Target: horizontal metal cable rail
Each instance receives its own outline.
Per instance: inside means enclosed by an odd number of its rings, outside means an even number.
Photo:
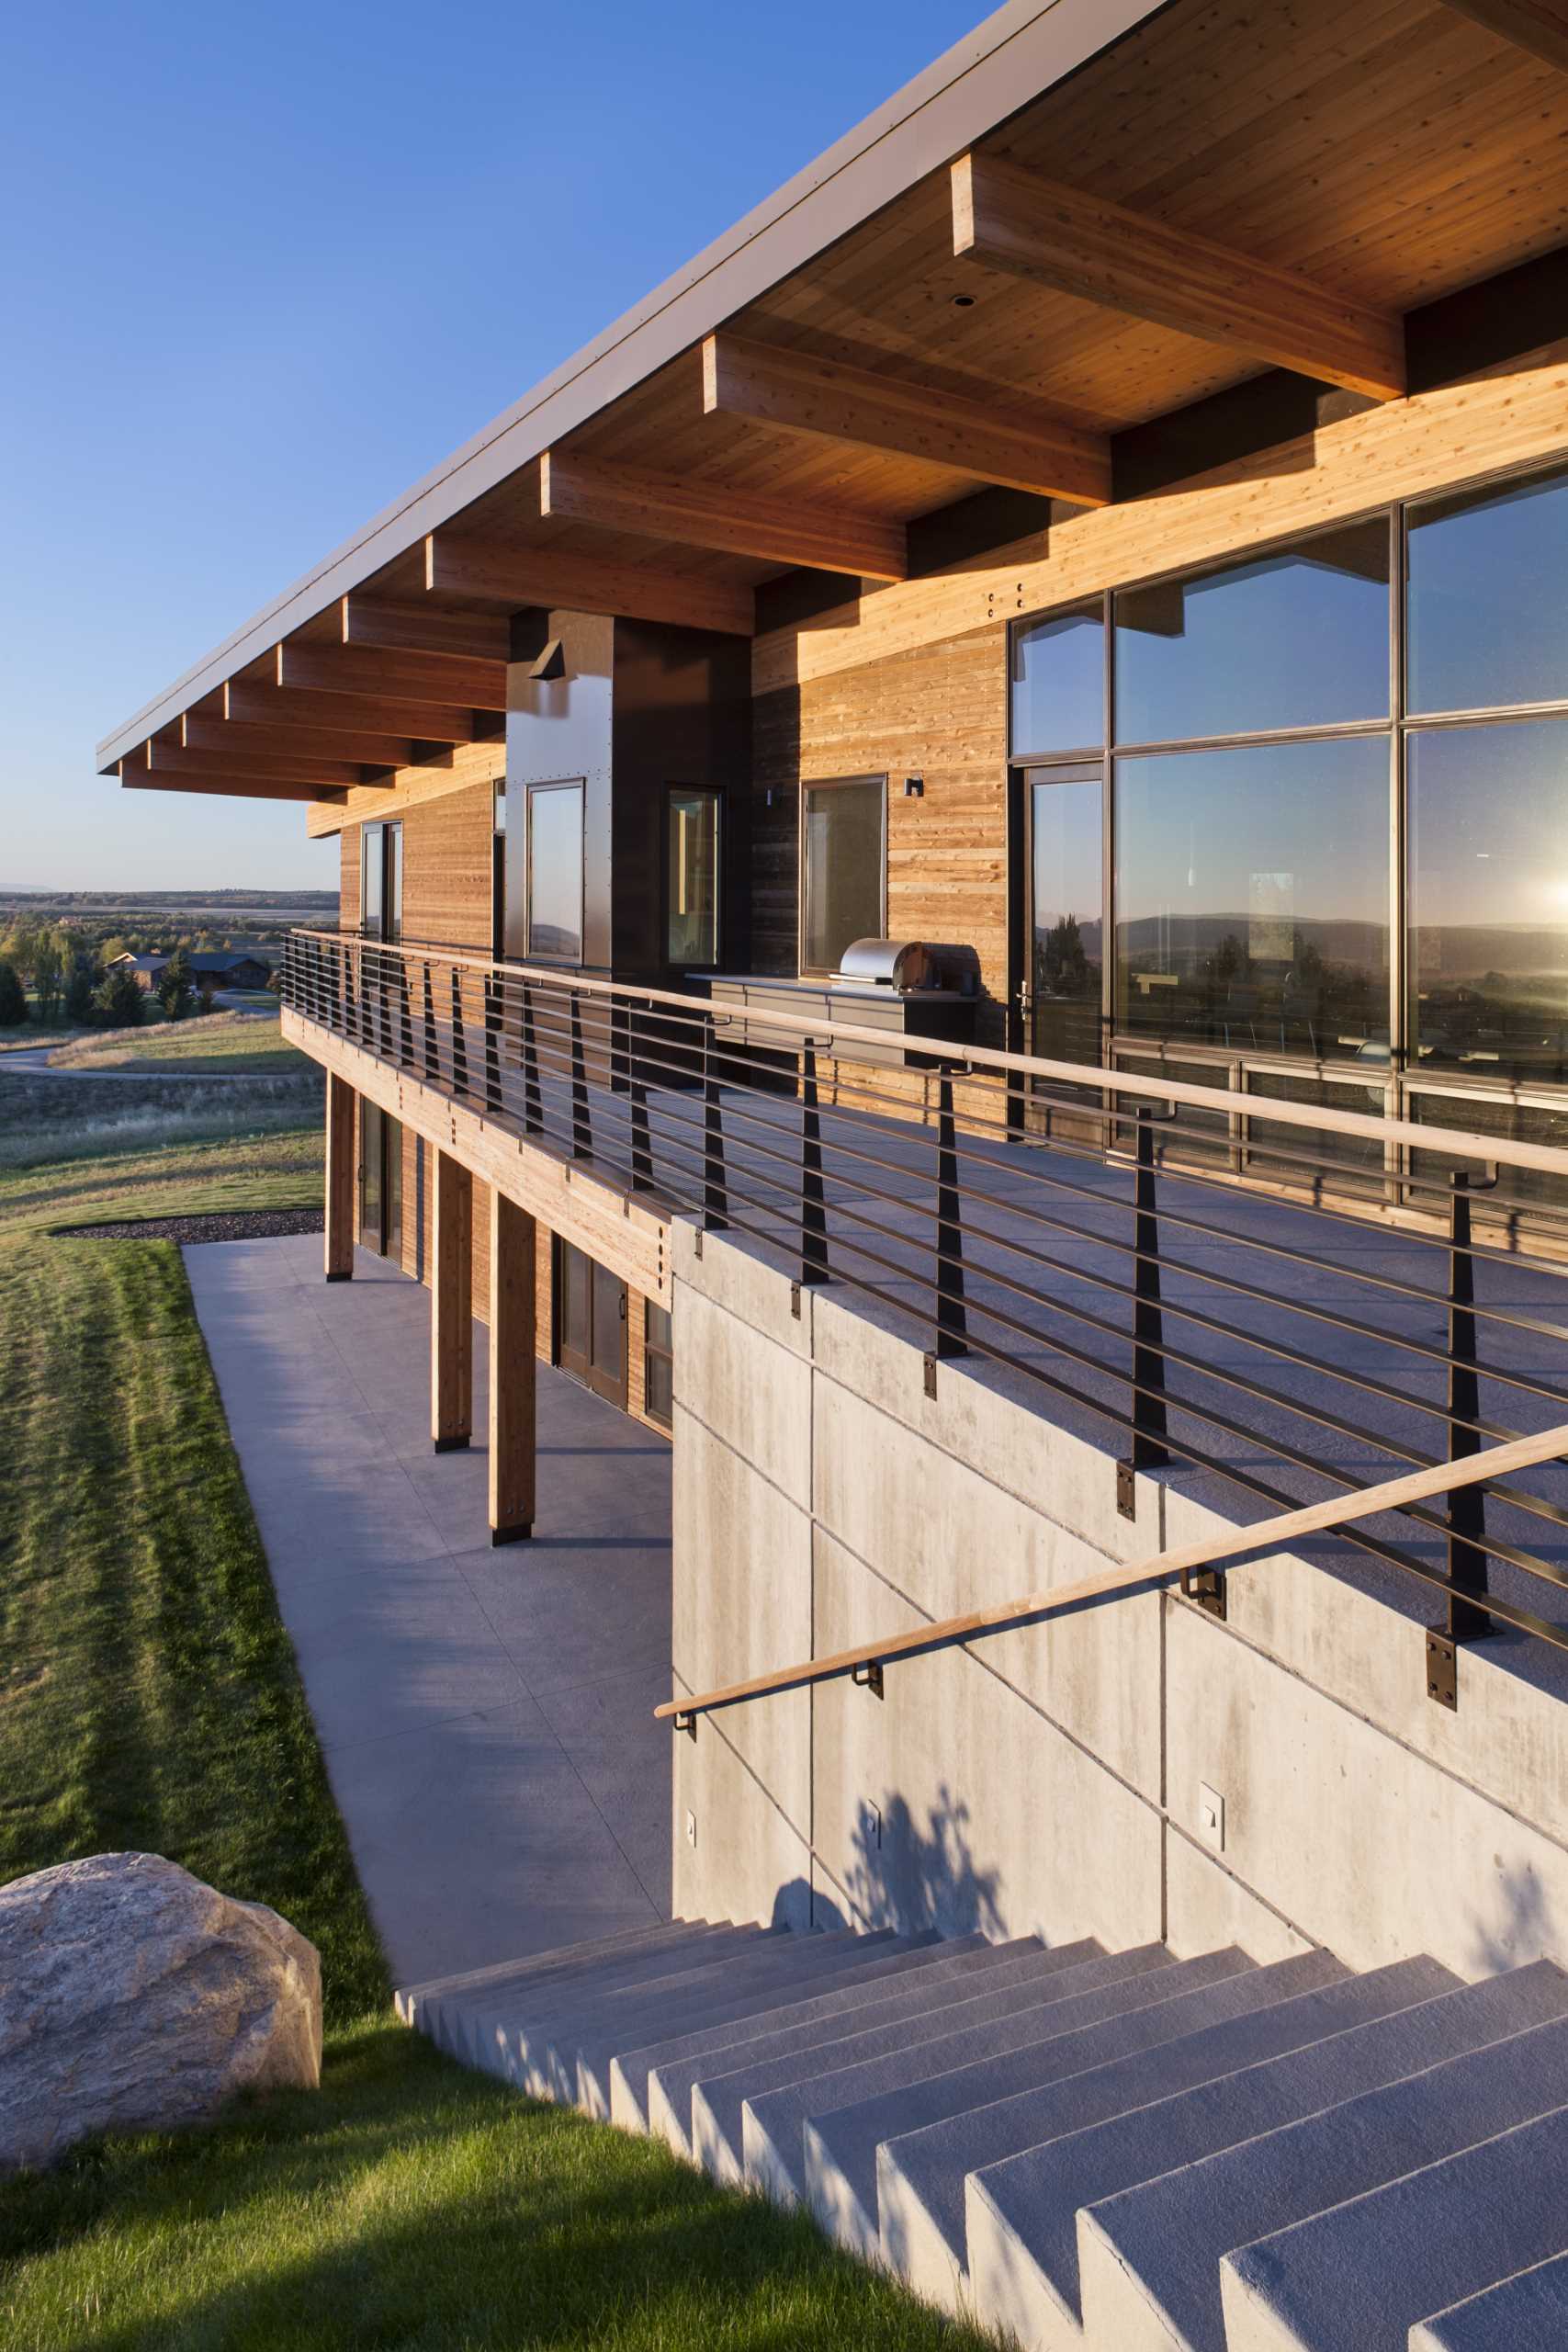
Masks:
[[[1177,1465],[1213,1475],[1274,1512],[1337,1489],[1354,1498],[1393,1464],[1423,1471],[1500,1445],[1489,1476],[1409,1496],[1392,1527],[1336,1526],[1345,1545],[1441,1593],[1450,1639],[1472,1638],[1499,1622],[1568,1649],[1568,1597],[1550,1621],[1541,1598],[1568,1586],[1568,1481],[1541,1493],[1505,1480],[1510,1442],[1568,1411],[1568,1151],[1270,1098],[1266,1121],[1292,1135],[1236,1148],[1183,1122],[1183,1113],[1258,1118],[1259,1100],[1149,1074],[939,1044],[840,1021],[490,958],[436,945],[313,931],[290,935],[282,993],[291,1011],[609,1186],[780,1251],[801,1286],[831,1281],[912,1322],[926,1342],[928,1389],[942,1361],[969,1355],[1005,1369],[1076,1423],[1130,1438],[1126,1473]],[[1522,1214],[1563,1260],[1524,1259],[1487,1236]],[[1366,1150],[1361,1170],[1318,1148],[1325,1136]],[[1565,1207],[1506,1189],[1555,1178]]]
[[[663,1702],[653,1711],[656,1719],[672,1720],[678,1729],[691,1729],[699,1716],[763,1697],[847,1677],[862,1679],[888,1664],[1022,1627],[1055,1615],[1179,1579],[1184,1589],[1196,1571],[1280,1551],[1304,1535],[1341,1530],[1355,1518],[1405,1507],[1411,1501],[1474,1487],[1505,1471],[1531,1466],[1568,1453],[1568,1423],[1458,1464],[1446,1464],[1364,1489],[1360,1494],[1284,1514],[1112,1568],[1070,1584],[951,1617],[824,1657],[802,1660],[735,1684]]]

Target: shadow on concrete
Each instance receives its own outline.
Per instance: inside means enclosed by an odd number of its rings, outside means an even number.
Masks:
[[[880,1807],[863,1806],[852,1840],[850,1861],[837,1897],[820,1882],[808,1891],[802,1880],[792,1881],[775,1894],[773,1917],[776,1925],[811,1923],[819,1928],[891,1928],[905,1935],[933,1931],[946,1937],[978,1933],[995,1939],[1004,1931],[999,1900],[1000,1872],[979,1866],[969,1838],[970,1808],[944,1782],[921,1821],[902,1794],[886,1795]]]

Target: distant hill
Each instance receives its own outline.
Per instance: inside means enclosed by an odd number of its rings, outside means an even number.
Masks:
[[[43,919],[51,915],[85,912],[219,914],[229,921],[251,909],[272,915],[279,911],[335,910],[339,899],[336,889],[263,890],[231,888],[194,891],[28,890],[0,889],[0,910]]]

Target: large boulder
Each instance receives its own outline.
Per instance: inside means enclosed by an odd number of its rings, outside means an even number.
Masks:
[[[168,2128],[211,2117],[240,2091],[319,2086],[321,2045],[321,1973],[317,1950],[278,1915],[264,1905],[231,1900],[165,1859],[142,1853],[110,1853],[46,1870],[0,1887],[0,2171],[49,2165],[78,2140],[102,2132]]]

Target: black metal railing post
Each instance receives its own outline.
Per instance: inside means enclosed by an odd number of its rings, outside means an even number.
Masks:
[[[502,1018],[500,988],[494,973],[487,971],[483,984],[484,1061],[484,1096],[487,1112],[499,1113],[502,1106],[500,1057]]]
[[[626,1065],[631,1120],[631,1184],[634,1192],[653,1189],[653,1162],[646,1079],[637,1044],[635,1010],[628,1001],[626,1017]]]
[[[379,1018],[380,1046],[380,1057],[390,1062],[393,1058],[393,1043],[385,952],[378,946],[373,952],[377,1001]]]
[[[1132,1465],[1134,1471],[1163,1467],[1169,1462],[1165,1383],[1154,1125],[1154,1113],[1145,1105],[1136,1110],[1136,1143],[1134,1187],[1134,1266]]]
[[[816,1046],[814,1038],[803,1040],[801,1066],[802,1124],[802,1227],[800,1279],[803,1284],[818,1284],[829,1280],[826,1209]]]
[[[413,1057],[412,1021],[407,956],[400,951],[396,956],[396,970],[399,999],[399,1052],[400,1067],[412,1068]]]
[[[571,1156],[575,1159],[591,1159],[592,1155],[592,1138],[580,993],[570,989],[570,1035],[571,1104]]]
[[[434,1014],[433,983],[429,958],[422,958],[423,980],[423,1064],[426,1080],[433,1083],[439,1081],[440,1071]]]
[[[967,1325],[953,1092],[951,1069],[942,1068],[938,1080],[936,1356],[940,1359],[958,1358],[968,1353]]]
[[[522,1044],[524,1072],[524,1125],[525,1134],[534,1135],[542,1132],[543,1117],[538,1053],[532,986],[525,979],[522,984]]]
[[[705,1021],[703,1051],[704,1130],[704,1228],[716,1231],[727,1229],[728,1222],[728,1196],[719,1080],[716,1055],[716,1020],[710,1013]]]
[[[460,1095],[468,1092],[468,1080],[466,1031],[463,1012],[460,967],[455,965],[451,968],[451,1068],[454,1091]]]
[[[1480,1404],[1472,1227],[1472,1179],[1462,1170],[1452,1177],[1450,1229],[1450,1272],[1448,1314],[1448,1454],[1450,1462],[1471,1458],[1481,1449]],[[1445,1623],[1438,1628],[1450,1641],[1473,1640],[1492,1631],[1492,1617],[1466,1596],[1483,1594],[1488,1590],[1488,1560],[1482,1542],[1485,1528],[1484,1492],[1480,1486],[1453,1489],[1448,1497],[1448,1566],[1450,1589]]]

